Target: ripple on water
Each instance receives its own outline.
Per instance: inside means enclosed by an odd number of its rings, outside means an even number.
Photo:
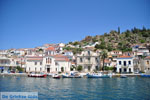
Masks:
[[[64,99],[71,100],[75,100],[79,99],[84,100],[90,99],[88,100],[96,100],[98,99],[105,100],[146,100],[150,99],[150,78],[131,77],[127,78],[109,78],[101,79],[103,78],[97,79],[89,79],[85,78],[77,79],[61,79],[43,78],[35,78],[21,77],[17,78],[17,77],[6,76],[4,77],[0,76],[0,91],[8,91],[15,92],[19,91],[28,92],[35,92],[37,91],[39,95],[39,100],[43,99],[46,100],[50,99],[53,100],[60,100]]]

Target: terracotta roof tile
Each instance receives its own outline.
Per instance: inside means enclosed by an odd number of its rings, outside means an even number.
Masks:
[[[119,58],[133,58],[131,56],[123,55],[121,56],[117,57]]]
[[[30,61],[40,61],[44,59],[41,58],[31,58],[26,60]]]
[[[52,47],[49,47],[45,50],[51,51],[55,51],[55,48],[51,46]]]

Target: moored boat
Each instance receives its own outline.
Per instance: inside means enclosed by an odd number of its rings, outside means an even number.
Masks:
[[[60,79],[62,77],[60,75],[56,74],[52,76],[54,79]]]
[[[146,77],[150,78],[150,70],[146,70],[146,73],[145,74],[141,74],[141,77]]]
[[[72,75],[64,74],[63,73],[62,78],[73,78],[73,76]]]
[[[120,78],[127,78],[127,76],[125,75],[121,75]]]
[[[67,73],[62,75],[62,78],[81,78],[81,76],[77,71],[73,71],[69,74]]]
[[[113,75],[107,74],[96,73],[90,74],[89,73],[85,76],[87,76],[87,78],[111,78],[112,76]]]
[[[150,75],[146,74],[141,74],[141,77],[149,77],[150,79]]]
[[[28,74],[28,77],[34,77],[45,78],[47,75],[43,73],[37,73],[31,72],[33,73]]]

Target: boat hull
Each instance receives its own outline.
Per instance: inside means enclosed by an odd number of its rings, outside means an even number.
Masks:
[[[150,75],[141,75],[141,77],[149,77],[150,79]]]
[[[108,75],[89,75],[88,73],[87,78],[110,78],[110,76]]]
[[[42,78],[46,78],[47,75],[46,74],[42,75],[38,75],[34,74],[36,75],[28,75],[28,77],[33,77]]]
[[[62,78],[81,78],[81,76],[72,76],[62,75]]]

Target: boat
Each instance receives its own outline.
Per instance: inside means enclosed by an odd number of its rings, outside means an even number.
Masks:
[[[28,74],[28,77],[37,77],[42,78],[46,78],[47,75],[43,73],[37,73],[31,72],[33,73]]]
[[[52,77],[55,79],[60,79],[62,77],[60,75],[56,74],[55,73]]]
[[[46,75],[51,77],[55,74],[53,73],[47,73],[48,74]]]
[[[141,74],[141,77],[146,77],[150,78],[150,70],[146,70],[146,73],[145,74]]]
[[[125,75],[121,75],[120,78],[127,78],[127,76]]]
[[[88,77],[86,78],[111,78],[113,76],[110,74],[105,74],[99,73],[95,73],[89,74],[89,72],[86,76]]]
[[[69,75],[68,73],[62,75],[62,78],[81,78],[81,75],[76,71],[72,71],[72,73],[71,71]]]
[[[150,79],[150,74],[141,74],[141,77],[149,77]]]
[[[62,78],[74,78],[72,75],[64,74],[63,73]]]

